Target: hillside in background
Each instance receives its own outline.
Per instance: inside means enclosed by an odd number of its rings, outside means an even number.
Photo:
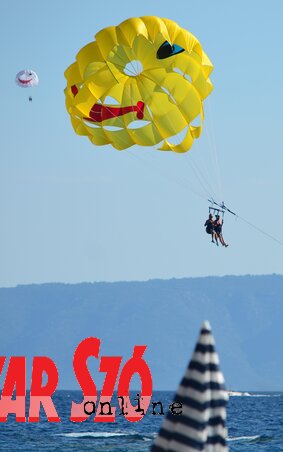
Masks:
[[[191,356],[203,320],[210,320],[227,387],[242,390],[283,390],[283,332],[282,328],[283,312],[283,276],[269,275],[265,276],[233,276],[192,278],[135,282],[63,284],[57,283],[21,286],[0,289],[1,320],[0,339],[0,355],[26,355],[28,359],[28,378],[30,378],[31,357],[36,356],[48,356],[56,362],[59,372],[61,389],[79,389],[73,373],[72,362],[74,350],[82,339],[93,336],[101,339],[101,355],[122,355],[124,363],[131,357],[134,345],[147,344],[145,358],[151,370],[155,389],[175,389]],[[95,359],[90,359],[89,364],[99,388],[104,374],[99,375]],[[0,378],[1,387],[4,381]]]

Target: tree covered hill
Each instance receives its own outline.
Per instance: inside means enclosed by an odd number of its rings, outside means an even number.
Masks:
[[[0,337],[0,355],[11,356],[27,355],[28,359],[28,378],[30,378],[31,360],[33,356],[48,356],[54,360],[59,370],[59,385],[61,389],[79,389],[73,372],[72,363],[74,350],[82,339],[93,336],[101,339],[100,355],[121,355],[124,363],[131,357],[134,345],[148,345],[144,356],[151,370],[155,389],[175,389],[192,354],[201,324],[205,319],[210,321],[227,387],[242,390],[283,390],[283,331],[282,327],[283,313],[283,276],[277,275],[258,276],[234,276],[191,278],[139,282],[91,283],[69,284],[53,283],[37,285],[29,285],[0,289],[1,320]],[[99,388],[105,375],[99,374],[97,361],[90,359],[89,365]],[[3,375],[0,381],[2,387]]]

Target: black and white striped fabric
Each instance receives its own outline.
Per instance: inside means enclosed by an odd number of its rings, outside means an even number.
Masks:
[[[227,452],[228,448],[226,444],[227,431],[225,427],[226,413],[226,406],[228,398],[228,394],[225,388],[223,375],[219,368],[219,359],[214,347],[215,345],[209,322],[204,322],[201,329],[199,339],[196,345],[195,350],[186,372],[181,382],[174,398],[174,402],[182,402],[182,414],[178,415],[174,415],[170,411],[164,421],[151,449],[152,452],[193,452],[197,451],[212,452]]]

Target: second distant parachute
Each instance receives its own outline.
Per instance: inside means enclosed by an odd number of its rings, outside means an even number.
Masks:
[[[22,88],[29,88],[37,86],[39,82],[39,79],[36,73],[32,70],[28,69],[24,69],[17,73],[15,80],[16,84]],[[31,101],[33,97],[29,96],[29,100]]]

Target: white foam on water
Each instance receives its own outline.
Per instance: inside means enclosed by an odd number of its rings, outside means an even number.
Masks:
[[[251,397],[279,397],[282,395],[280,394],[251,394]]]
[[[86,437],[103,438],[114,437],[123,436],[129,436],[133,435],[133,433],[129,434],[114,432],[79,432],[77,433],[73,432],[71,433],[60,434],[57,436],[62,436],[72,438],[81,438]]]
[[[232,437],[228,437],[228,441],[252,441],[256,439],[260,438],[260,435],[255,435],[253,436],[246,436]]]

